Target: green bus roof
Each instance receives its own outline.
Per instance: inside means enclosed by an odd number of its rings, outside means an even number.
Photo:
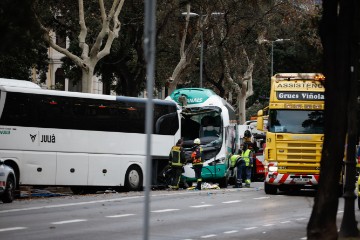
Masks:
[[[173,91],[173,92],[170,96],[174,101],[181,105],[181,103],[178,98],[182,96],[186,97],[188,106],[189,105],[194,104],[200,104],[205,102],[208,98],[212,96],[217,95],[215,92],[209,89],[201,88],[180,88],[182,89],[177,89]]]

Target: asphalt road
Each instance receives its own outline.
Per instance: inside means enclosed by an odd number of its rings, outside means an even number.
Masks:
[[[104,193],[79,196],[71,196],[23,199],[14,202],[10,204],[0,204],[0,238],[5,240],[36,239],[130,239],[178,240],[213,239],[278,239],[306,239],[306,227],[311,212],[315,193],[308,191],[289,195],[281,193],[277,195],[266,195],[262,188],[262,183],[252,183],[252,188],[234,189],[230,187],[228,189],[196,191],[192,190],[166,191],[151,191],[149,236],[145,239],[143,234],[144,224],[144,192],[116,193]],[[338,227],[340,227],[343,211],[343,199],[340,199],[338,215]],[[360,212],[356,209],[356,218],[360,218]]]

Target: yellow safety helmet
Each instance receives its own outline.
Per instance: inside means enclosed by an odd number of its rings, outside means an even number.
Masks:
[[[200,145],[201,143],[200,139],[198,138],[197,137],[194,141],[194,144],[196,144]]]

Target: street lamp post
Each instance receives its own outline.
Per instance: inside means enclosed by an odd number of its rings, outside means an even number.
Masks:
[[[271,44],[271,78],[273,75],[273,67],[274,63],[273,58],[273,53],[274,43],[278,42],[289,41],[291,40],[289,39],[277,39],[272,41],[264,39],[265,40],[260,41],[263,42],[270,42]]]
[[[203,32],[201,28],[201,41],[200,56],[200,81],[199,85],[201,89],[202,88],[203,72],[203,51],[204,45],[203,36]]]
[[[201,41],[200,54],[200,72],[199,87],[202,88],[203,76],[203,56],[204,46],[203,31],[201,27],[200,32]],[[207,16],[205,15],[200,15],[196,13],[192,12],[186,13],[188,12],[184,12],[181,14],[185,16],[189,14],[190,17],[201,17],[200,21],[201,21],[202,21],[202,17]],[[215,12],[214,12],[210,14],[213,15],[223,15],[223,13]],[[200,26],[201,25],[203,24],[200,22]]]
[[[201,43],[200,54],[200,72],[199,87],[202,88],[203,69],[203,44],[204,46],[203,37],[203,32],[201,28],[200,30]],[[202,18],[202,15],[196,14],[198,13],[190,12],[183,12],[182,15],[186,15],[185,16],[189,14],[190,17],[200,17]],[[203,20],[201,19],[200,19],[201,22]]]

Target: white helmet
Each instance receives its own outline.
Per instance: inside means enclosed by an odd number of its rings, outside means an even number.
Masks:
[[[199,138],[197,138],[194,140],[194,144],[199,144],[199,146],[201,142]]]

